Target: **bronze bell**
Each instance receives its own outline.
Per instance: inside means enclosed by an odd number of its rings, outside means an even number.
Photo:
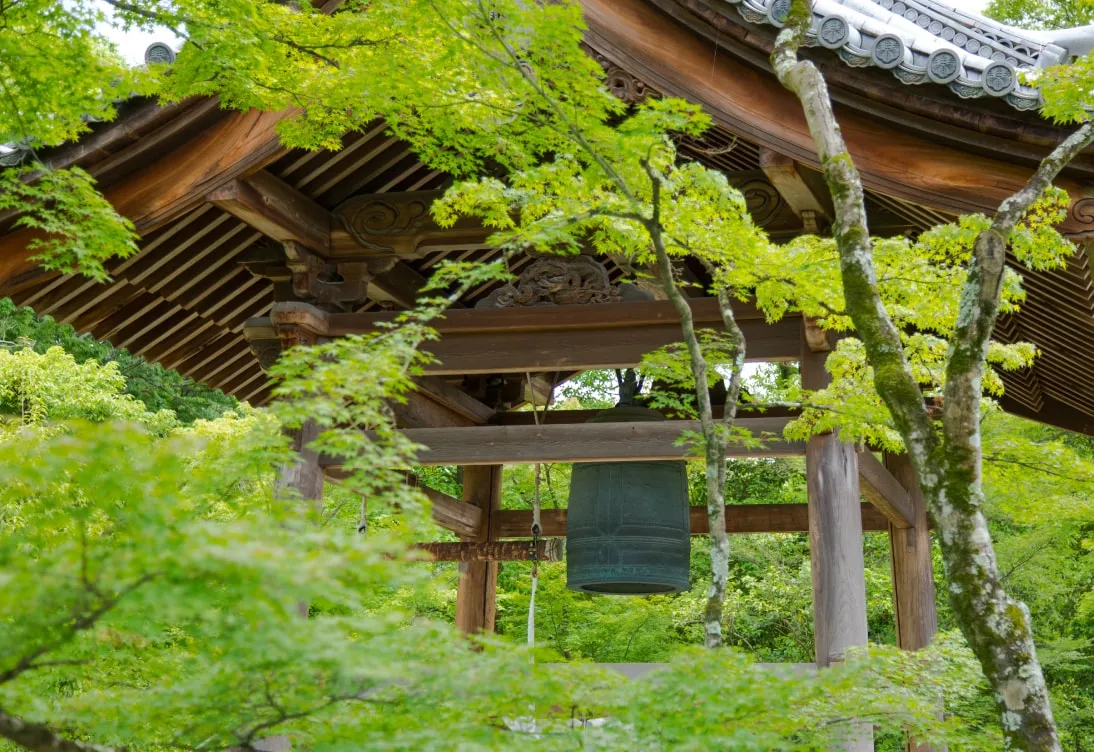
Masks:
[[[573,466],[567,517],[567,585],[569,589],[601,594],[644,595],[682,592],[689,589],[690,540],[689,503],[685,462],[680,461],[578,463]],[[600,413],[588,422],[632,422],[665,420],[659,412],[641,406],[618,406]]]

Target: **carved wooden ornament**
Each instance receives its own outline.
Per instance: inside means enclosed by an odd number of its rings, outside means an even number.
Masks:
[[[578,255],[567,257],[542,257],[533,262],[519,277],[515,284],[509,283],[496,290],[478,303],[475,307],[508,307],[550,305],[563,305],[619,302],[624,298],[621,288],[611,285],[605,267],[593,258]]]

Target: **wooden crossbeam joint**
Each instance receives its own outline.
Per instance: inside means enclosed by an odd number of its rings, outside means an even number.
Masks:
[[[870,451],[865,450],[858,452],[858,465],[860,477],[860,492],[872,504],[897,528],[904,529],[914,527],[916,517],[913,503],[906,489]]]

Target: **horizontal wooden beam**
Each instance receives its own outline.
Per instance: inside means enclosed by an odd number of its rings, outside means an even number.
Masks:
[[[658,422],[559,424],[512,426],[481,426],[466,428],[427,428],[402,430],[404,438],[426,447],[418,454],[417,465],[484,465],[562,462],[618,462],[687,459],[689,448],[676,444],[685,432],[699,432],[699,421],[668,421]],[[769,437],[764,447],[755,448],[733,445],[727,449],[726,457],[783,457],[804,455],[804,443],[782,440],[782,432],[789,418],[740,418],[734,425],[751,431],[756,436]],[[322,456],[320,462],[327,467],[342,464],[341,458]]]
[[[727,505],[725,510],[727,532],[733,534],[784,533],[808,533],[808,504],[755,504]],[[496,538],[528,537],[532,519],[532,510],[500,510],[492,513],[492,536]],[[544,509],[541,513],[542,534],[546,537],[565,537],[566,531],[566,509],[551,510]],[[878,532],[888,530],[888,520],[871,504],[864,502],[861,506],[862,524],[864,532]],[[691,506],[690,511],[691,535],[703,535],[709,533],[709,523],[705,506]]]
[[[441,338],[425,347],[438,361],[425,367],[427,374],[444,375],[511,373],[626,367],[637,365],[644,354],[682,340],[677,313],[666,300],[593,305],[540,306],[521,308],[451,310],[433,323]],[[781,361],[798,359],[800,319],[793,315],[771,325],[752,307],[742,306],[737,320],[746,338],[748,361]],[[373,331],[379,324],[393,321],[392,313],[327,313],[303,303],[278,303],[270,313],[273,324],[293,324],[325,338]],[[707,298],[689,300],[697,327],[722,329],[723,325],[716,300]]]
[[[861,494],[883,514],[895,527],[903,529],[913,527],[915,518],[913,503],[906,489],[870,451],[860,451],[858,455]]]
[[[435,561],[454,561],[459,562],[482,561],[530,561],[534,560],[556,562],[562,560],[563,546],[561,538],[539,539],[534,547],[531,540],[459,542],[442,542],[420,543],[414,546],[419,550],[430,555]]]
[[[330,246],[331,215],[325,209],[308,197],[264,169],[248,177],[234,180],[216,189],[206,199],[277,242],[296,242],[322,255],[328,255]]]
[[[498,425],[547,425],[584,423],[600,414],[602,410],[592,409],[558,410],[552,409],[544,410],[540,409],[534,415],[532,411],[508,412],[497,412],[489,422]],[[796,418],[800,414],[800,410],[781,407],[774,407],[763,410],[752,409],[751,405],[741,403],[738,407],[737,420],[762,417],[771,418]],[[712,405],[713,418],[720,420],[724,414],[724,405]],[[679,417],[669,410],[658,408],[659,412],[671,419]]]
[[[760,167],[776,189],[795,213],[800,216],[807,211],[815,212],[818,220],[830,216],[832,212],[827,208],[831,200],[817,191],[805,181],[796,162],[791,158],[766,148],[760,147]]]

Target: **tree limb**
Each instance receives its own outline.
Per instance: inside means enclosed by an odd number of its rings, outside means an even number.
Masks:
[[[780,83],[800,99],[834,204],[835,219],[833,229],[839,252],[847,310],[863,343],[873,370],[877,392],[887,406],[916,466],[926,468],[927,459],[937,442],[932,423],[924,406],[922,392],[906,359],[898,330],[884,306],[879,293],[861,181],[836,121],[825,81],[811,60],[798,60],[798,51],[812,18],[809,0],[794,0],[787,24],[777,37],[771,60]]]
[[[980,233],[974,243],[972,262],[961,295],[958,314],[946,370],[943,415],[943,428],[949,440],[962,443],[971,441],[979,432],[981,385],[987,352],[1000,305],[1007,241],[1016,225],[1042,195],[1062,169],[1094,140],[1094,121],[1087,121],[1052,151],[1042,162],[1023,188],[1002,202],[990,228]]]
[[[724,494],[726,475],[725,458],[726,436],[715,423],[709,393],[707,364],[695,328],[691,308],[676,285],[661,226],[661,177],[646,160],[642,163],[652,183],[652,217],[644,222],[652,240],[662,287],[678,315],[694,378],[698,410],[704,441],[712,578],[708,593],[704,619],[705,646],[712,648],[722,647],[723,642],[721,624],[728,576],[729,543],[725,525]],[[727,401],[726,410],[732,420],[736,406],[736,395]],[[738,328],[736,334],[739,344],[744,342],[743,336]],[[744,348],[738,353],[743,363]],[[729,320],[737,328],[730,311]],[[737,387],[739,393],[739,374],[737,374]]]
[[[115,748],[69,739],[61,736],[44,724],[25,721],[0,709],[0,736],[32,752],[115,752]]]

